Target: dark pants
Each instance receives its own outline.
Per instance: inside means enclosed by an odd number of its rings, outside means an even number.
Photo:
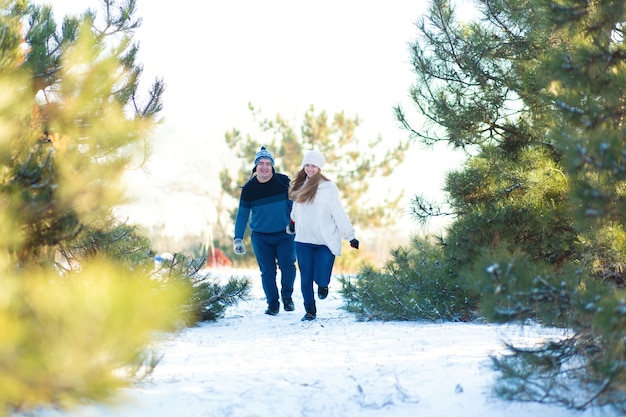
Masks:
[[[280,269],[281,275],[281,289],[280,294],[283,300],[292,297],[296,272],[295,261],[296,259],[294,241],[294,236],[283,231],[276,233],[267,233],[251,232],[251,241],[261,273],[262,285],[266,298],[269,307],[275,307],[279,305],[279,294],[276,280],[277,274],[277,264]]]
[[[315,302],[313,284],[314,282],[320,287],[327,287],[330,283],[335,257],[329,249],[324,245],[318,245],[296,242],[296,249],[298,265],[300,272],[301,290],[305,306]]]

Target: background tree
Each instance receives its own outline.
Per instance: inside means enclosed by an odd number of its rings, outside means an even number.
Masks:
[[[246,183],[250,176],[255,155],[261,146],[265,146],[274,154],[276,170],[293,177],[300,168],[303,156],[306,150],[315,148],[324,154],[327,163],[323,171],[337,184],[344,207],[353,224],[365,228],[374,228],[392,224],[399,214],[399,205],[402,195],[383,197],[378,194],[373,202],[370,186],[374,180],[389,176],[397,166],[403,162],[406,151],[409,145],[407,141],[401,141],[392,147],[379,136],[372,140],[363,140],[357,133],[360,122],[359,117],[349,118],[342,112],[336,113],[331,119],[325,111],[317,113],[312,105],[305,113],[302,123],[299,129],[290,121],[278,114],[272,119],[262,118],[261,112],[253,106],[249,105],[253,118],[258,124],[259,132],[244,135],[238,128],[226,133],[225,139],[228,146],[234,152],[239,164],[236,170],[224,169],[220,177],[223,188],[235,201],[239,201],[240,187]],[[234,221],[237,207],[230,212],[230,220]],[[347,256],[340,259],[340,263],[346,261]]]
[[[448,281],[456,296],[472,291],[480,313],[492,321],[525,323],[530,319],[571,330],[533,350],[511,345],[511,356],[493,359],[502,376],[496,388],[500,394],[518,400],[552,402],[579,409],[607,403],[624,412],[624,357],[625,323],[623,319],[624,199],[624,133],[623,128],[624,56],[624,2],[606,0],[553,2],[476,0],[476,18],[459,19],[450,0],[432,0],[428,14],[418,23],[419,37],[411,49],[417,84],[410,90],[417,109],[429,123],[414,129],[403,109],[397,108],[397,119],[422,143],[444,142],[467,151],[468,159],[462,168],[447,175],[445,190],[454,220],[446,232],[431,244],[441,244],[442,253],[431,279]],[[396,279],[372,279],[368,272],[358,284],[348,288],[354,305],[363,289],[378,285],[378,293],[392,303],[404,283]],[[438,206],[416,196],[413,211],[420,220],[440,213]],[[417,293],[415,305],[428,306],[430,293]],[[423,264],[412,262],[420,272],[433,270],[433,261]],[[415,253],[427,260],[436,252],[424,249]],[[396,254],[397,265],[412,264]],[[392,275],[407,276],[406,269]],[[441,318],[451,318],[446,309]]]
[[[141,370],[148,371],[158,361],[148,348],[156,330],[176,329],[186,319],[180,309],[188,300],[188,286],[153,280],[148,272],[152,256],[144,240],[136,232],[121,227],[112,214],[112,208],[121,202],[120,176],[131,161],[144,159],[148,134],[157,122],[163,83],[157,80],[142,100],[137,89],[141,68],[135,61],[137,46],[132,43],[132,34],[139,22],[134,18],[135,2],[102,1],[103,19],[97,19],[94,11],[64,20],[59,30],[49,7],[29,5],[26,1],[0,1],[0,108],[0,284],[2,291],[0,298],[0,414],[54,404],[64,408],[87,399],[105,400]]]

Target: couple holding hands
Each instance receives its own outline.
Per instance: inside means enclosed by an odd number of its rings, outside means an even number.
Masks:
[[[341,255],[341,237],[349,241],[352,248],[359,249],[359,242],[355,237],[354,229],[341,204],[337,185],[321,173],[326,160],[320,151],[314,150],[306,152],[300,169],[293,180],[275,171],[273,154],[262,146],[255,158],[251,177],[242,188],[234,231],[234,249],[236,254],[246,254],[246,249],[243,240],[248,221],[251,231],[251,241],[261,274],[262,284],[268,305],[265,314],[278,315],[281,298],[286,312],[295,310],[292,298],[296,273],[296,257],[300,273],[301,289],[306,313],[302,320],[315,320],[317,312],[314,289],[316,283],[318,299],[326,299],[335,258]],[[277,265],[281,273],[281,287],[280,294],[276,283]]]

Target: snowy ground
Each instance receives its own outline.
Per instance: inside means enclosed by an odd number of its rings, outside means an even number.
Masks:
[[[228,310],[226,317],[214,323],[205,323],[164,339],[155,345],[164,356],[152,375],[135,387],[124,391],[117,405],[101,405],[85,406],[71,412],[43,411],[36,413],[36,417],[160,417],[310,417],[370,416],[375,417],[453,417],[501,417],[505,415],[517,417],[566,417],[617,416],[608,410],[590,410],[583,413],[547,405],[503,402],[490,394],[494,375],[490,368],[489,355],[503,351],[502,338],[531,341],[539,337],[538,330],[504,328],[492,325],[455,323],[437,324],[409,322],[357,322],[352,315],[340,309],[342,301],[336,290],[340,284],[333,280],[329,297],[318,302],[318,319],[311,322],[300,322],[304,311],[299,290],[294,295],[296,312],[282,312],[274,317],[263,314],[265,303],[257,271],[252,271],[254,286],[252,299]],[[243,275],[243,271],[222,271],[221,273]]]

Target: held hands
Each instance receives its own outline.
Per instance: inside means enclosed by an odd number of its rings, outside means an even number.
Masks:
[[[246,248],[242,240],[238,238],[233,241],[234,245],[234,250],[235,254],[242,255],[246,254]]]
[[[350,241],[350,246],[353,248],[358,250],[359,248],[359,241],[355,238]]]
[[[295,234],[295,224],[293,221],[289,221],[291,222],[286,226],[286,233],[289,234]]]

